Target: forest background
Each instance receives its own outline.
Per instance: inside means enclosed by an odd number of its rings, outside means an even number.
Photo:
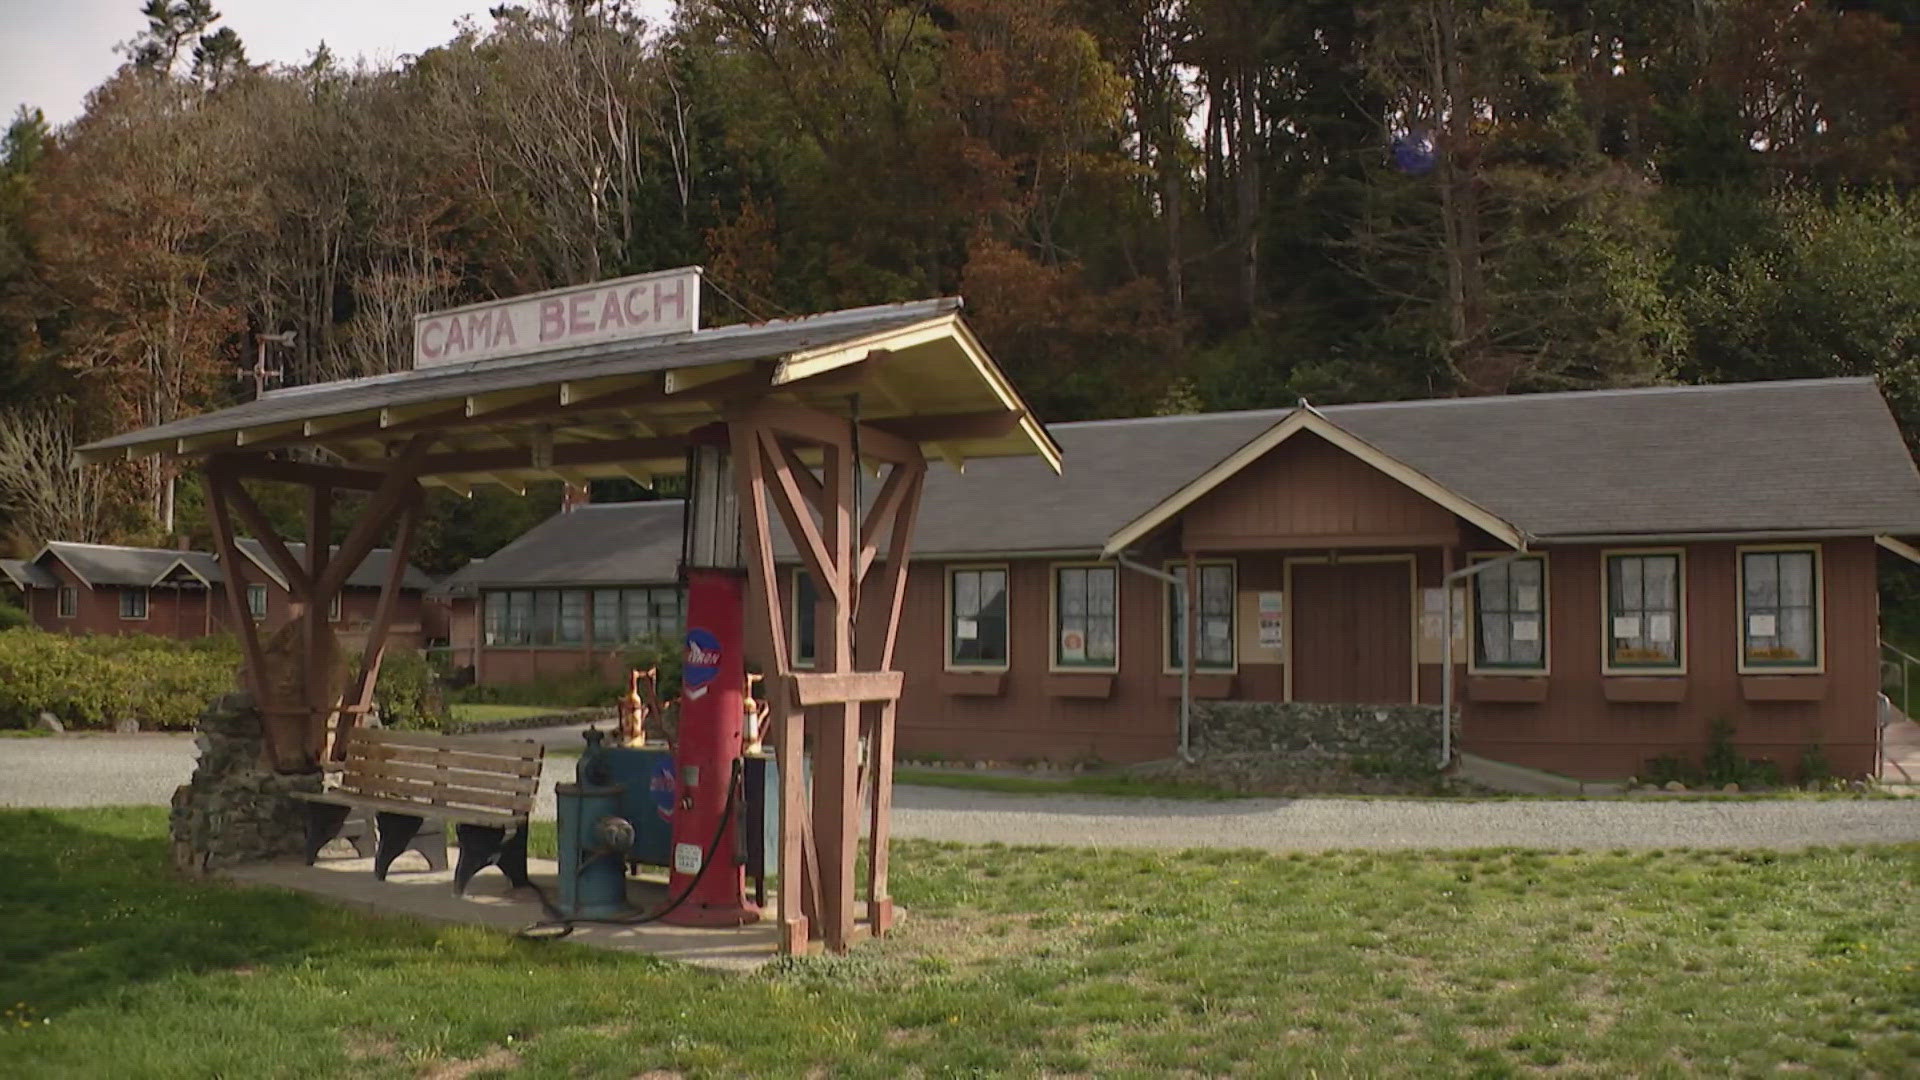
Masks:
[[[301,66],[256,66],[207,0],[155,0],[129,13],[125,64],[59,129],[24,107],[0,140],[0,554],[30,555],[46,540],[207,544],[202,491],[158,460],[76,470],[73,445],[251,398],[257,355],[289,386],[404,367],[416,311],[697,262],[709,270],[709,324],[959,293],[979,334],[1047,421],[1294,404],[1835,375],[1877,375],[1912,443],[1920,434],[1920,128],[1920,1],[1893,0],[685,0],[657,24],[619,0],[505,4],[438,47],[384,66],[341,64],[320,42]],[[438,573],[485,555],[554,510],[558,491],[485,488],[468,498],[433,492],[418,562]],[[647,497],[609,484],[595,498]]]

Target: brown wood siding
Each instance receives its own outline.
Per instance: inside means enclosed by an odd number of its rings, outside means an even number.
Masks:
[[[1343,546],[1412,546],[1411,537],[1435,540],[1459,535],[1453,514],[1395,480],[1318,437],[1303,432],[1220,484],[1183,512],[1181,538],[1187,549],[1202,551],[1300,546],[1314,542]]]
[[[1383,562],[1297,563],[1292,567],[1293,700],[1308,702],[1365,703],[1405,703],[1412,698],[1413,637],[1410,568],[1402,561]]]
[[[1671,703],[1607,701],[1602,666],[1602,580],[1599,548],[1549,549],[1549,674],[1545,701],[1535,703],[1462,702],[1462,743],[1465,751],[1590,779],[1644,774],[1648,758],[1671,754],[1698,762],[1708,745],[1710,723],[1724,717],[1735,725],[1734,742],[1742,756],[1771,759],[1792,777],[1806,748],[1817,742],[1837,774],[1860,775],[1872,770],[1877,729],[1878,655],[1877,564],[1874,542],[1865,538],[1827,541],[1822,546],[1826,671],[1824,693],[1815,701],[1745,701],[1738,669],[1739,627],[1738,545],[1731,543],[1686,544],[1686,673],[1680,700]]]

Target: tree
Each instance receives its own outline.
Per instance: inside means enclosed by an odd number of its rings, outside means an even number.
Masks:
[[[7,512],[10,528],[23,550],[56,539],[95,542],[108,539],[121,524],[112,511],[112,475],[105,469],[80,466],[73,453],[82,440],[77,437],[72,412],[51,406],[0,413],[0,508]]]

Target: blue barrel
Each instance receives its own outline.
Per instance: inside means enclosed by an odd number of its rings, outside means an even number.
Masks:
[[[621,809],[627,788],[621,784],[592,785],[563,783],[555,786],[558,827],[559,910],[570,918],[613,918],[629,913],[626,890],[625,822],[608,821],[625,817]],[[610,847],[610,839],[623,842]]]

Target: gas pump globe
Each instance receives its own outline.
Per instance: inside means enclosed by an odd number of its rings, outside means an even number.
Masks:
[[[747,578],[742,551],[737,491],[723,424],[695,432],[688,458],[688,500],[685,512],[681,573],[688,590],[678,740],[674,761],[676,788],[672,832],[669,896],[687,895],[662,921],[688,926],[736,926],[757,921],[760,911],[746,900],[742,834],[744,747],[744,600]]]

